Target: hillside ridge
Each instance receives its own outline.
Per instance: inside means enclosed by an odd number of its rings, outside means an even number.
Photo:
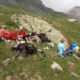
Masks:
[[[39,14],[46,14],[50,12],[54,12],[52,9],[48,8],[43,5],[41,0],[0,0],[0,3],[7,6],[13,6],[18,8],[22,8],[23,10],[27,10],[31,12],[33,12]]]

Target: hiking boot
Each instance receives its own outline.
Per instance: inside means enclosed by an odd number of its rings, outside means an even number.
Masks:
[[[11,59],[14,60],[16,58],[14,57]]]
[[[6,40],[5,38],[5,42],[11,42],[11,40]]]
[[[64,56],[62,54],[58,54],[58,56],[63,58]]]

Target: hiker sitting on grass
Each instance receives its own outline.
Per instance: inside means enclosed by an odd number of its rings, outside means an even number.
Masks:
[[[2,25],[2,29],[0,29],[0,36],[1,36],[5,39],[12,39],[16,37],[16,31],[9,32],[5,29],[8,28],[4,25]]]
[[[64,39],[61,39],[59,44],[58,42],[57,48],[58,52],[58,56],[63,57],[64,57],[70,54],[74,56],[75,58],[79,59],[75,54],[73,50],[69,48],[66,48],[64,44]]]
[[[30,43],[30,39],[29,36],[23,28],[21,25],[20,28],[17,34],[17,42],[20,41],[24,40],[28,42],[26,43]]]
[[[31,41],[37,40],[36,41],[37,43],[41,43],[41,40],[38,36],[35,30],[34,30],[30,33],[30,37]]]
[[[18,27],[20,28],[18,31],[17,35],[18,39],[18,40],[22,40],[22,38],[25,34],[26,36],[26,31],[24,30],[22,26]]]

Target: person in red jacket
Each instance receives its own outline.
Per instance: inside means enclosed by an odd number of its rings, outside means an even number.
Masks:
[[[0,29],[0,36],[1,36],[6,39],[12,39],[16,37],[16,31],[9,32],[6,30],[6,26],[4,25],[2,25],[2,29]]]
[[[29,33],[28,35],[25,30],[24,30],[22,26],[20,26],[20,28],[17,34],[17,42],[23,40],[27,41],[27,43],[31,43],[32,42],[29,37]]]
[[[20,28],[17,34],[18,36],[18,40],[22,40],[23,36],[26,35],[26,31],[24,30],[22,26],[20,26]]]

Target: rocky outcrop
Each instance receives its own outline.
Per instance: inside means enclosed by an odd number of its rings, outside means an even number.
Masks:
[[[69,22],[77,22],[77,20],[75,19],[68,19]]]
[[[36,30],[37,33],[45,33],[50,40],[55,43],[58,43],[62,37],[63,38],[65,39],[65,44],[68,45],[68,42],[66,38],[62,35],[60,31],[57,30],[48,23],[47,22],[36,17],[33,17],[28,15],[24,15],[20,14],[21,15],[14,14],[11,18],[13,21],[19,25],[23,26],[25,28],[30,31],[35,30]]]

